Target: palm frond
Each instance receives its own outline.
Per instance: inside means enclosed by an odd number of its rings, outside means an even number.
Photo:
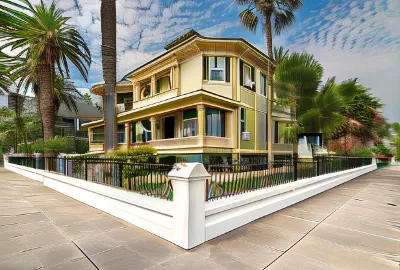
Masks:
[[[258,18],[256,14],[250,9],[244,9],[239,15],[240,20],[242,25],[248,30],[252,32],[255,32],[257,28],[258,22]]]

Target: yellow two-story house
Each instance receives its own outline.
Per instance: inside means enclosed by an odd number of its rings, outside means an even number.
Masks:
[[[189,161],[204,161],[214,154],[231,159],[291,155],[293,150],[291,143],[286,145],[279,135],[282,128],[292,121],[288,110],[274,106],[269,100],[273,93],[270,80],[275,66],[274,61],[242,38],[215,38],[205,37],[192,30],[165,46],[166,52],[129,73],[118,83],[115,90],[117,133],[117,141],[118,149],[126,149],[145,143],[155,147],[160,156],[172,155],[182,157]],[[99,153],[104,152],[104,120],[86,123],[89,132],[90,152]],[[102,96],[104,105],[104,84],[92,85],[91,93]]]

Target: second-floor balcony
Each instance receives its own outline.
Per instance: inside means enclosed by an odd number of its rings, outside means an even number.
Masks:
[[[140,100],[126,103],[123,103],[117,104],[116,110],[118,114],[123,112],[137,109],[151,105],[170,99],[176,97],[178,94],[178,90],[179,89],[175,88],[174,89],[170,89],[166,91],[156,94],[152,96],[146,97]]]

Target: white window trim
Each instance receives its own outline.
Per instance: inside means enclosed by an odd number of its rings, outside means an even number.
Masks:
[[[209,81],[214,82],[226,82],[226,62],[225,57],[221,56],[211,56],[209,57],[208,58],[208,69]],[[215,57],[215,61],[217,62],[217,58],[224,58],[224,66],[223,68],[219,68],[211,67],[211,62],[210,64],[211,57]],[[211,77],[211,72],[212,70],[221,71],[221,69],[224,73],[224,77],[222,81],[218,80],[212,80]]]

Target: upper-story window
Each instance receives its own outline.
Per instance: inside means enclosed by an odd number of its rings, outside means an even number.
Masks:
[[[121,125],[117,125],[117,143],[121,143],[122,144],[126,143],[125,124],[119,124]]]
[[[156,80],[156,94],[161,93],[168,90],[172,88],[171,85],[171,80],[170,75],[166,75],[161,77]]]
[[[132,93],[117,93],[117,104],[128,103],[133,101],[133,97]]]
[[[253,91],[255,91],[256,87],[255,82],[255,68],[241,60],[240,61],[240,85],[245,87]]]
[[[265,96],[267,96],[267,82],[266,75],[262,74],[260,76],[260,93]]]
[[[204,80],[215,81],[226,82],[230,82],[230,58],[228,57],[214,56],[204,56],[203,59],[203,78]]]

